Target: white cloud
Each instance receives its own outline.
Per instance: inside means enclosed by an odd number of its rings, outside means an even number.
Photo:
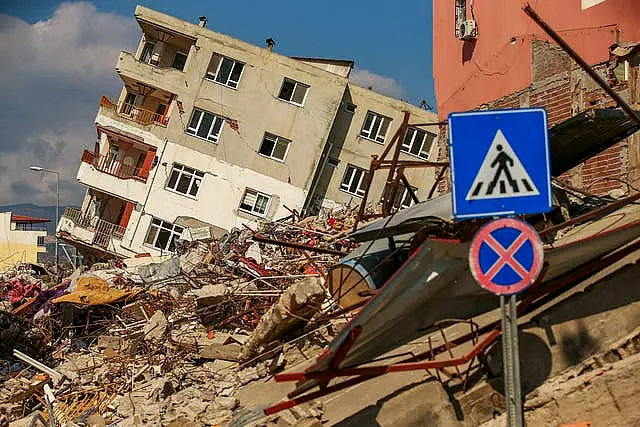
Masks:
[[[358,85],[366,88],[370,88],[379,93],[396,98],[403,98],[405,95],[405,90],[394,78],[381,76],[366,70],[355,69],[351,74],[349,80]]]
[[[92,4],[85,2],[61,3],[50,19],[30,24],[12,16],[0,15],[0,57],[4,58],[0,71],[0,110],[4,112],[0,117],[0,196],[1,204],[23,203],[52,204],[56,196],[42,190],[52,178],[26,171],[29,165],[38,164],[61,172],[64,185],[62,202],[66,204],[78,204],[83,196],[83,189],[75,179],[83,148],[92,146],[96,136],[94,121],[100,95],[104,93],[117,95],[122,84],[115,74],[114,67],[120,50],[133,50],[140,33],[134,19],[113,14],[98,12]]]

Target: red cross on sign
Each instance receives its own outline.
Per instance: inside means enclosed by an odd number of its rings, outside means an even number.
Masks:
[[[535,229],[526,222],[511,218],[503,218],[485,224],[474,236],[469,253],[469,261],[471,272],[478,284],[493,293],[500,295],[510,295],[524,291],[535,282],[542,269],[544,253],[542,243]]]

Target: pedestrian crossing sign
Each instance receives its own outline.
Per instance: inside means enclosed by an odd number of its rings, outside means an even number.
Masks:
[[[457,219],[467,219],[477,217],[494,217],[547,212],[551,209],[552,195],[546,110],[539,108],[479,111],[450,114],[448,120],[453,215]]]

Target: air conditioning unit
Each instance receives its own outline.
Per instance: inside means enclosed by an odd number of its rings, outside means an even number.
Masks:
[[[471,40],[477,38],[477,25],[475,20],[471,19],[470,20],[466,20],[460,25],[458,38],[462,40]]]

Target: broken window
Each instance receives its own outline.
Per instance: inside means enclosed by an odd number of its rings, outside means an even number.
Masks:
[[[186,130],[184,130],[188,133],[213,142],[218,142],[222,127],[224,122],[223,118],[201,110],[195,109],[194,110],[192,117]]]
[[[162,219],[153,218],[145,238],[145,243],[161,250],[166,250],[172,252],[175,250],[175,240],[179,238],[183,231],[183,227],[178,226],[166,221],[160,220]]]
[[[379,143],[384,143],[385,138],[391,119],[374,112],[368,111],[360,134],[361,136]]]
[[[224,57],[218,54],[214,54],[210,61],[205,78],[232,88],[237,88],[243,71],[244,65],[243,63],[230,58]]]
[[[172,66],[172,67],[181,71],[183,71],[186,63],[187,58],[187,54],[180,52],[176,52]]]
[[[365,192],[368,171],[358,167],[348,164],[341,184],[340,189],[351,194],[362,197]]]
[[[282,85],[278,98],[297,105],[302,106],[306,97],[307,92],[310,86],[295,81],[287,78],[285,78]]]
[[[266,216],[269,203],[271,198],[269,195],[247,188],[244,194],[239,207],[240,210],[254,215],[263,217]]]
[[[431,148],[436,135],[426,131],[416,128],[409,128],[403,141],[401,150],[406,153],[426,159],[428,159]]]
[[[281,161],[284,161],[286,155],[291,141],[287,139],[269,133],[265,133],[262,143],[259,150],[259,154]]]
[[[197,196],[202,180],[204,176],[204,172],[199,171],[177,163],[174,163],[170,177],[165,188],[173,190],[179,193],[195,197]]]

